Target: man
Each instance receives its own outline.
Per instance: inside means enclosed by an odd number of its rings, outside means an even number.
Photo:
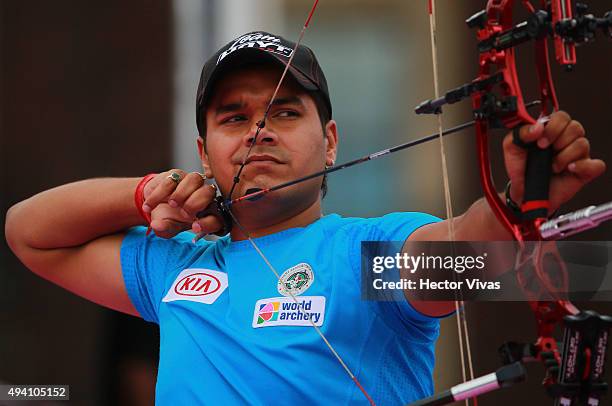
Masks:
[[[347,404],[367,402],[366,392],[379,404],[401,404],[430,394],[433,389],[431,373],[434,362],[434,346],[439,327],[438,318],[454,311],[447,303],[408,302],[367,302],[360,300],[360,241],[448,240],[447,222],[423,213],[395,213],[372,219],[343,218],[338,215],[321,216],[322,179],[315,179],[231,207],[234,223],[230,233],[216,241],[192,241],[194,235],[217,233],[225,227],[213,201],[218,189],[225,198],[236,197],[303,176],[335,163],[339,135],[332,113],[326,81],[312,50],[301,45],[276,97],[272,97],[295,44],[270,33],[249,33],[227,44],[204,65],[197,97],[198,146],[205,176],[176,169],[139,179],[92,179],[66,185],[40,193],[12,207],[7,215],[6,236],[13,251],[33,272],[93,302],[160,324],[161,340],[156,400],[160,404],[317,404]],[[591,159],[583,128],[564,113],[555,113],[545,127],[542,123],[520,129],[521,140],[545,147],[552,144],[556,152],[551,193],[552,211],[573,196],[581,187],[604,172],[605,163]],[[466,213],[454,219],[456,240],[502,240],[510,238],[481,198]],[[513,201],[521,202],[525,152],[506,138],[504,151]],[[365,391],[354,385],[313,328],[313,324],[326,338]],[[234,189],[234,178],[244,160],[246,164]],[[214,179],[217,186],[206,184],[205,178]],[[270,104],[265,123],[260,122]],[[257,251],[247,237],[255,239]],[[280,280],[268,268],[279,272]],[[267,264],[257,250],[265,253]]]

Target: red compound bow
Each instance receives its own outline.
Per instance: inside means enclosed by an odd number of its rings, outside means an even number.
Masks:
[[[603,373],[608,331],[612,324],[612,318],[591,312],[580,312],[564,295],[567,290],[567,275],[564,264],[553,242],[545,242],[542,230],[556,227],[547,222],[549,207],[549,184],[551,179],[553,154],[552,147],[545,149],[522,143],[518,137],[518,127],[535,123],[537,119],[544,119],[559,107],[553,84],[548,53],[548,39],[553,38],[556,61],[570,71],[576,63],[575,44],[591,41],[599,30],[612,36],[612,13],[608,12],[602,19],[587,13],[586,5],[577,4],[575,14],[570,0],[541,1],[539,10],[526,0],[520,1],[530,14],[527,20],[516,24],[513,19],[513,0],[490,0],[485,8],[466,20],[467,25],[477,30],[479,58],[479,76],[472,82],[447,92],[444,96],[421,103],[416,109],[417,114],[440,114],[442,106],[471,96],[475,121],[480,177],[486,199],[498,219],[518,243],[519,247],[516,269],[519,282],[526,292],[537,322],[538,339],[535,344],[527,345],[508,343],[502,347],[502,356],[507,364],[534,359],[544,362],[547,368],[545,385],[557,404],[568,405],[584,402],[596,406],[606,388]],[[527,149],[528,157],[525,175],[524,199],[519,211],[512,211],[500,198],[492,180],[488,142],[492,128],[503,128],[515,130],[515,143]],[[540,113],[538,118],[530,116],[525,105],[516,68],[515,47],[526,42],[534,42],[540,97]],[[513,365],[485,377],[460,385],[454,389],[415,404],[441,404],[474,396],[498,388],[523,376],[522,365]],[[565,322],[565,337],[561,349],[553,335],[554,327]],[[547,236],[552,239],[554,232]]]

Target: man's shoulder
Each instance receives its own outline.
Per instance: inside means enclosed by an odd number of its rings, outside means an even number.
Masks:
[[[328,238],[335,236],[360,240],[385,241],[403,241],[409,237],[409,235],[417,229],[427,224],[438,222],[440,219],[427,213],[415,212],[393,212],[377,217],[344,217],[338,214],[331,214],[324,217],[315,223],[315,227],[320,227]]]
[[[339,214],[335,213],[324,216],[319,221],[323,227],[334,227],[338,228],[347,227],[371,227],[415,223],[421,223],[426,224],[441,221],[438,217],[422,212],[392,212],[378,217],[345,217]]]

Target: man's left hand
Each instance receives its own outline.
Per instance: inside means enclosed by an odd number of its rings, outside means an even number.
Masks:
[[[550,213],[554,212],[561,205],[569,200],[585,185],[602,174],[607,167],[603,160],[590,158],[590,146],[583,127],[579,122],[574,120],[565,112],[561,111],[552,114],[549,121],[545,124],[539,122],[535,124],[522,127],[519,134],[522,141],[526,143],[536,142],[539,147],[544,149],[551,145],[554,151],[553,174],[550,185]],[[506,170],[511,182],[511,198],[520,205],[522,201],[524,192],[524,180],[527,157],[527,151],[523,148],[514,144],[512,138],[512,134],[508,134],[504,140],[503,145]]]

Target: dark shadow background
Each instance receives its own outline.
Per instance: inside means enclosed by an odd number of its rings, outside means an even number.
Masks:
[[[94,177],[137,176],[171,167],[172,55],[172,23],[170,3],[135,0],[80,1],[0,0],[0,221],[3,228],[5,211],[13,204],[43,190],[75,180]],[[151,404],[151,374],[157,362],[158,336],[155,326],[104,309],[53,286],[25,270],[1,238],[0,245],[0,381],[24,384],[70,384],[72,404]],[[579,64],[571,76],[555,68],[557,89],[563,107],[588,128],[593,154],[612,162],[612,42],[600,40],[596,44],[579,49]],[[535,325],[527,304],[485,304],[467,305],[477,376],[498,368],[495,350],[505,339],[532,341]],[[492,394],[482,400],[480,405],[548,404],[539,386],[543,368],[533,365],[529,382],[513,390]],[[610,171],[579,195],[564,211],[612,199]],[[470,35],[462,20],[483,5],[482,1],[466,1],[463,16],[441,16],[454,25],[439,24],[441,43],[444,35]],[[475,176],[463,176],[455,211],[464,211],[479,193],[479,184]],[[465,59],[449,61],[441,57],[441,71],[466,63],[475,69],[473,42],[468,41]],[[610,224],[579,237],[592,240],[611,240]],[[532,65],[525,63],[521,73],[532,77],[524,82],[525,88],[534,87]],[[601,12],[610,7],[610,1],[591,1],[593,10]],[[612,314],[612,305],[590,303],[587,307]],[[502,160],[494,161],[494,172],[503,180]],[[124,391],[125,386],[136,388],[141,392]],[[413,209],[432,212],[428,206]],[[465,161],[476,162],[472,154]]]
[[[4,1],[0,3],[1,109],[1,217],[3,231],[5,211],[13,204],[45,189],[80,179],[98,177],[136,176],[169,168],[171,159],[171,18],[170,2],[126,1]],[[158,344],[157,327],[135,318],[111,312],[55,287],[25,270],[1,238],[0,258],[0,381],[25,384],[71,384],[71,404],[153,404],[150,371],[156,372]]]

